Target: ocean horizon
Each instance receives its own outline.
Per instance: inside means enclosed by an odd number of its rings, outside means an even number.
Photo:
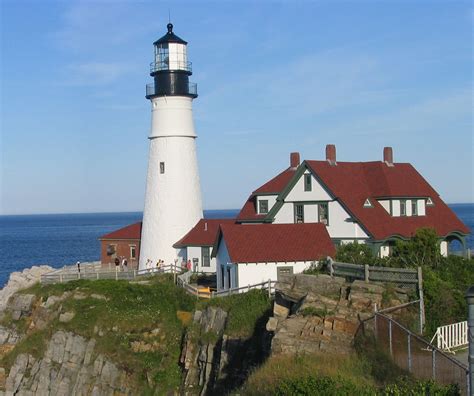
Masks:
[[[4,286],[11,272],[20,271],[31,266],[47,264],[57,268],[77,262],[96,261],[100,259],[100,244],[98,240],[100,236],[117,229],[142,220],[142,212],[100,212],[98,213],[64,213],[58,214],[0,215],[0,287]],[[474,203],[457,203],[448,205],[471,230],[474,228]],[[204,218],[235,218],[240,209],[222,209],[220,210],[204,210]],[[467,239],[467,246],[474,250],[474,241],[471,233]]]

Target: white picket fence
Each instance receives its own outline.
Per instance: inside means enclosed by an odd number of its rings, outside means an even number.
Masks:
[[[469,342],[468,339],[468,328],[467,321],[466,321],[456,323],[439,327],[438,327],[436,332],[431,341],[432,344],[434,340],[436,340],[438,348],[444,351],[452,352],[452,349],[467,347]]]

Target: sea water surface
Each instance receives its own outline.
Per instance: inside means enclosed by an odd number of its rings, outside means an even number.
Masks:
[[[0,216],[0,288],[5,284],[11,272],[20,271],[33,265],[47,264],[56,267],[77,262],[95,261],[100,259],[100,245],[98,238],[102,235],[117,229],[141,220],[142,212],[130,212],[128,213],[57,214]],[[470,229],[474,229],[474,204],[451,204],[450,206],[459,217]],[[208,210],[203,212],[206,218],[234,218],[239,210]],[[471,234],[468,238],[468,246],[474,250],[474,241]]]

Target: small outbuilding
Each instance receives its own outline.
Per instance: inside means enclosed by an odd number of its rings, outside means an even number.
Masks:
[[[137,268],[139,257],[142,222],[137,222],[102,236],[98,239],[101,243],[101,262],[103,266],[113,265],[116,258],[121,260],[126,259],[128,268]]]
[[[194,272],[205,273],[216,273],[216,261],[215,257],[211,257],[212,248],[216,239],[220,224],[235,224],[235,219],[201,219],[183,238],[174,244],[174,248],[179,249],[179,257],[181,258],[181,262],[187,262],[189,259],[191,263],[191,268]]]
[[[242,287],[270,280],[275,281],[282,275],[301,273],[312,265],[316,265],[321,258],[334,257],[336,252],[325,225],[321,223],[305,223],[301,224],[221,224],[211,255],[216,258],[217,274],[217,290]]]

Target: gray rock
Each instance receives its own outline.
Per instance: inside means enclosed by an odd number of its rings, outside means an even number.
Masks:
[[[71,321],[74,318],[75,314],[74,312],[66,312],[59,315],[59,321],[64,323],[67,322]]]
[[[270,332],[274,332],[277,328],[278,323],[278,319],[274,317],[270,317],[266,325],[266,330]]]

